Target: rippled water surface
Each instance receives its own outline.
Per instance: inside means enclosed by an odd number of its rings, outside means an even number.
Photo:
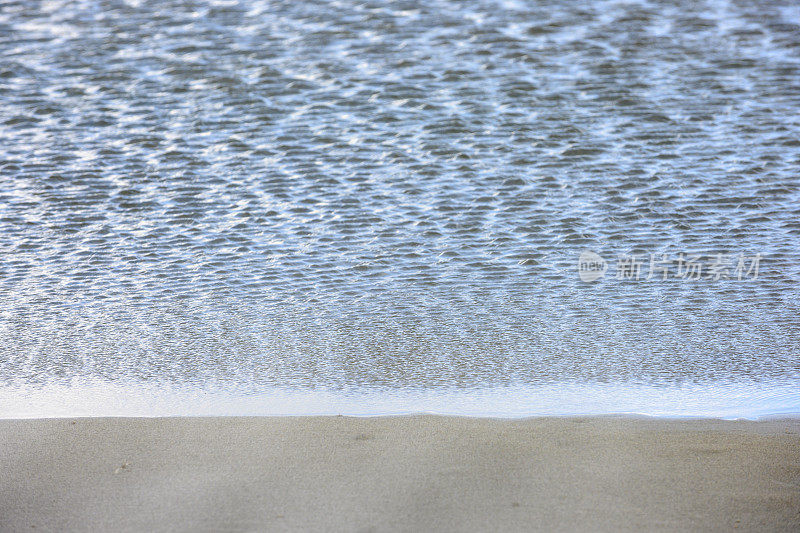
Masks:
[[[249,403],[221,403],[224,413],[309,412],[432,410],[505,414],[616,412],[760,414],[800,410],[800,8],[795,1],[423,1],[0,1],[0,415],[48,414],[59,399],[30,411],[29,398],[80,389],[250,398]],[[588,249],[606,260],[605,276],[592,282],[579,278],[578,256]],[[678,278],[679,255],[700,257],[702,279]],[[627,255],[641,262],[640,280],[624,275]],[[732,262],[720,277],[710,267],[717,255]],[[218,411],[174,402],[173,413]],[[650,261],[671,258],[666,280]],[[341,398],[361,398],[361,409]],[[750,271],[736,270],[741,255]]]

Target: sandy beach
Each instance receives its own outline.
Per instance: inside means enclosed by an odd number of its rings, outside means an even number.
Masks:
[[[622,417],[507,420],[422,416],[357,418],[353,417],[86,419],[1,420],[0,428],[0,531],[551,531],[729,530],[792,531],[800,530],[800,419],[755,421],[679,420]]]

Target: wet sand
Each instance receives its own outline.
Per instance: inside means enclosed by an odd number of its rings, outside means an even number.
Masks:
[[[425,416],[368,418],[328,417],[266,418],[205,418],[0,420],[0,531],[526,531],[755,530],[800,531],[800,419],[758,421],[676,420],[623,417],[504,420]]]

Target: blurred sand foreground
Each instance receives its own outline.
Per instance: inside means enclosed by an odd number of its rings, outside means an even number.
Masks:
[[[0,420],[0,531],[507,531],[767,530],[800,531],[800,419],[752,421],[678,420],[620,417],[505,420],[426,416],[364,418],[334,417],[240,418],[140,418]]]

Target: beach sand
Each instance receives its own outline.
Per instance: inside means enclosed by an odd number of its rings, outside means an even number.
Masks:
[[[682,420],[618,417],[505,420],[426,416],[364,418],[334,417],[96,419],[0,420],[0,531],[551,531],[730,530],[800,531],[800,419],[754,421]]]

